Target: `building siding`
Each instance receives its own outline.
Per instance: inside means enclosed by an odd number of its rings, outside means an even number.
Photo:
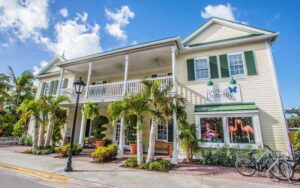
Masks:
[[[186,106],[188,115],[188,121],[193,122],[195,121],[194,112],[194,104],[205,104],[206,81],[187,81],[187,71],[186,60],[192,58],[204,56],[210,56],[245,51],[253,50],[255,55],[256,64],[258,75],[252,76],[236,77],[237,83],[241,88],[242,102],[254,102],[259,108],[259,114],[261,130],[262,131],[263,143],[269,145],[277,150],[283,151],[287,151],[286,145],[284,137],[285,125],[281,118],[281,102],[278,96],[276,88],[274,85],[274,79],[272,75],[273,70],[269,69],[272,62],[269,56],[269,52],[265,45],[262,41],[261,43],[256,43],[239,46],[234,46],[224,49],[215,49],[213,50],[187,54],[182,54],[177,57],[177,78],[179,83],[178,87],[178,91],[182,96],[186,98],[187,102]],[[230,78],[221,78],[211,80],[216,84],[228,83]],[[219,68],[221,63],[218,60]]]

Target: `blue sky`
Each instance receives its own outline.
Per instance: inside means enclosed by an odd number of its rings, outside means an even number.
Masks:
[[[234,1],[192,0],[187,1],[181,0],[164,1],[160,0],[77,0],[0,0],[0,72],[7,72],[8,65],[12,66],[18,75],[25,70],[33,70],[34,65],[36,71],[52,59],[57,54],[65,53],[66,57],[70,58],[81,55],[103,51],[138,43],[174,36],[178,36],[182,39],[206,21],[211,16],[217,16],[249,24],[258,27],[280,32],[280,35],[273,46],[273,52],[283,100],[285,107],[300,107],[300,89],[299,85],[300,75],[300,63],[299,47],[300,39],[297,34],[300,28],[300,16],[299,12],[300,2],[296,0],[282,1],[253,0],[249,1],[233,0]]]

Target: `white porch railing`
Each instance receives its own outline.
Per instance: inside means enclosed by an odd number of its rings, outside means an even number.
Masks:
[[[88,90],[87,99],[101,99],[105,98],[107,99],[111,98],[122,97],[123,89],[124,82],[116,82],[112,83],[91,85],[88,88]],[[130,94],[141,92],[143,88],[143,84],[142,82],[143,80],[128,80],[127,83],[127,93]],[[161,88],[165,88],[167,86],[172,86],[172,76],[167,76],[165,77],[161,77],[146,79],[145,80],[160,80],[161,82]],[[61,89],[61,91],[60,95],[65,95],[70,97],[72,101],[75,100],[76,95],[74,89],[70,88],[65,88],[67,89]],[[84,98],[84,96],[85,90],[81,96],[81,98]]]

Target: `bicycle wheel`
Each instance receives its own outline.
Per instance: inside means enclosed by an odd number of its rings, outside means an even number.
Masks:
[[[288,162],[283,160],[281,160],[274,162],[274,163],[268,170],[269,174],[267,175],[270,177],[274,177],[279,180],[291,180],[294,175],[294,171],[292,167]]]
[[[251,160],[247,159],[238,159],[235,163],[235,167],[240,174],[244,176],[252,176],[256,171],[256,165]]]
[[[279,165],[279,169],[282,177],[283,177],[283,180],[291,180],[293,178],[294,174],[294,169],[292,165],[287,161],[281,161]]]

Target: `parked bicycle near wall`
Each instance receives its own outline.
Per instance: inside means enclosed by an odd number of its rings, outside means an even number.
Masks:
[[[282,156],[279,152],[274,151],[268,146],[264,146],[265,150],[266,149],[262,155],[256,159],[253,152],[248,153],[248,158],[238,158],[235,163],[235,167],[239,173],[243,175],[244,176],[250,176],[254,175],[256,171],[262,172],[266,172],[269,178],[276,178],[280,180],[290,180],[293,178],[294,174],[294,161]]]

